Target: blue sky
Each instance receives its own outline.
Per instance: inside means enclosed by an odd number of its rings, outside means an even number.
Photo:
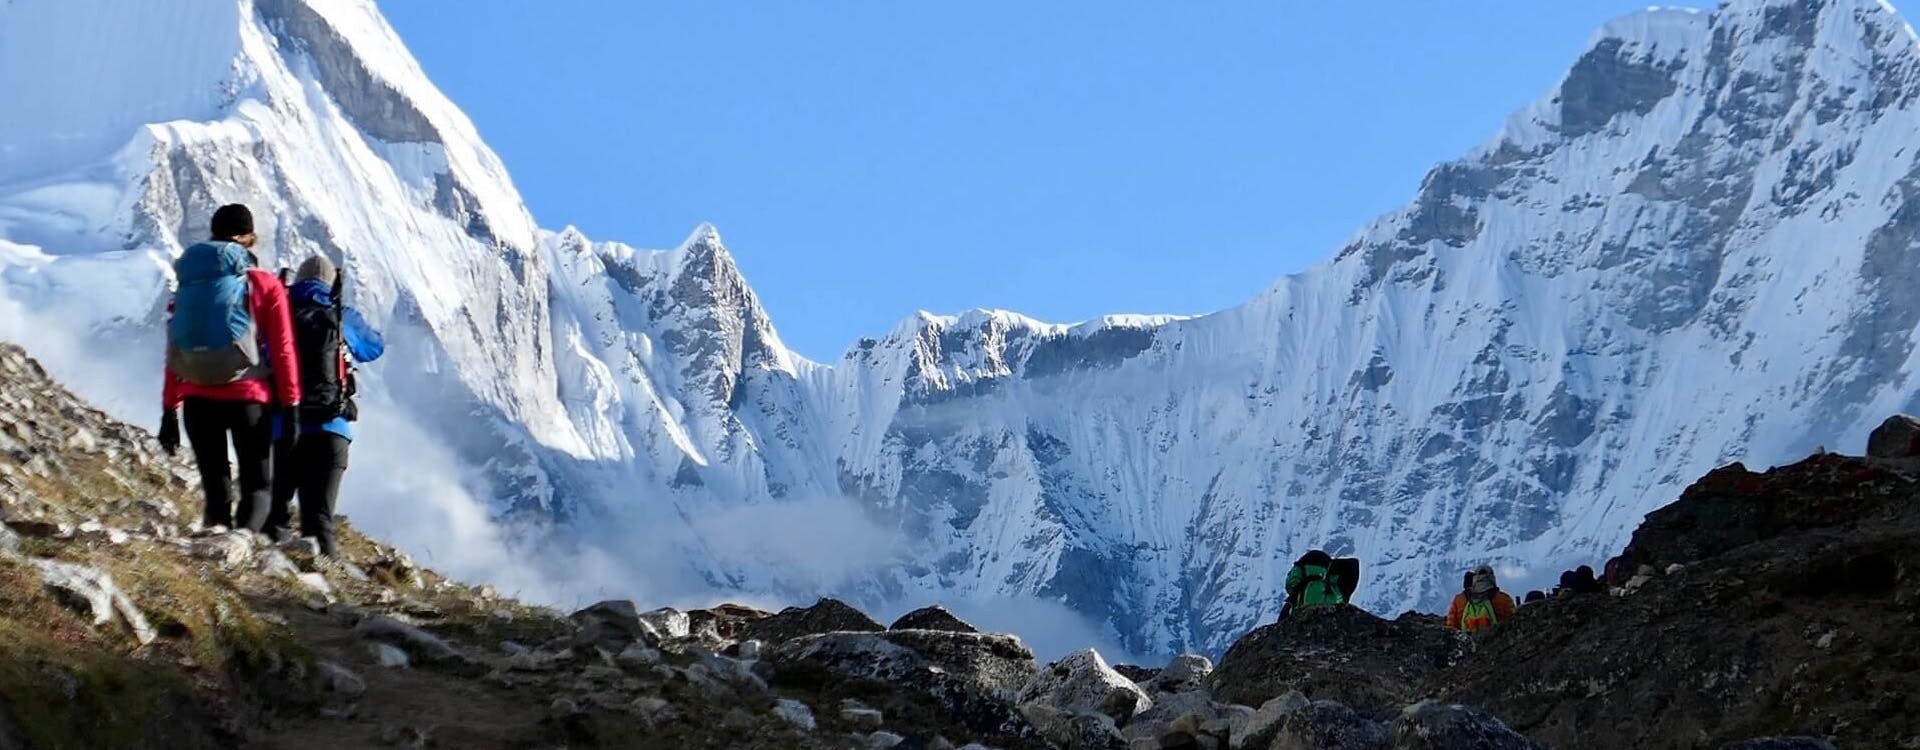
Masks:
[[[1492,137],[1505,117],[1554,85],[1601,22],[1648,4],[1621,0],[1054,2],[921,3],[860,0],[831,3],[585,0],[563,2],[391,0],[381,7],[433,79],[469,114],[506,163],[540,223],[645,247],[672,247],[702,220],[716,224],[791,347],[814,359],[832,361],[859,337],[883,333],[916,310],[1012,309],[1060,323],[1116,312],[1203,313],[1243,303],[1278,278],[1323,260],[1367,221],[1406,202],[1429,167]]]

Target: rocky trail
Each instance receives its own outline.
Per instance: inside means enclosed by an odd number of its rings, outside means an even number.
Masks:
[[[1737,465],[1715,471],[1645,521],[1622,557],[1632,576],[1608,593],[1567,596],[1528,606],[1487,635],[1469,639],[1416,612],[1388,620],[1351,606],[1310,610],[1242,636],[1219,662],[1187,654],[1157,666],[1112,665],[1090,648],[1042,665],[1017,637],[981,632],[939,607],[913,612],[887,627],[838,600],[772,613],[735,605],[685,612],[607,600],[570,614],[523,604],[446,578],[347,526],[341,561],[318,560],[304,544],[273,545],[244,532],[196,528],[197,486],[190,466],[160,453],[146,433],[81,404],[16,347],[0,348],[0,748],[212,747],[307,748],[1111,748],[1115,750],[1638,748],[1920,748],[1920,578],[1920,423],[1897,417],[1873,435],[1869,458],[1824,454],[1759,474]]]

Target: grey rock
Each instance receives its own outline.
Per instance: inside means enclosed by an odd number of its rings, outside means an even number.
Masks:
[[[891,750],[905,742],[905,738],[899,734],[883,731],[877,731],[866,736],[865,745],[872,750]]]
[[[1033,727],[1011,708],[1018,694],[1037,672],[1032,654],[1017,638],[1011,636],[918,630],[874,632],[836,632],[803,637],[775,647],[769,657],[781,669],[803,665],[843,677],[887,683],[899,689],[931,698],[957,723],[977,732],[1029,736]]]
[[[371,643],[369,647],[370,652],[381,666],[396,669],[410,668],[411,660],[406,651],[387,643]]]
[[[1132,740],[1147,737],[1156,737],[1174,728],[1177,723],[1184,721],[1196,729],[1209,722],[1220,721],[1223,726],[1230,726],[1231,714],[1226,711],[1227,707],[1216,703],[1208,693],[1199,689],[1173,693],[1154,693],[1152,706],[1124,723],[1123,735]],[[1230,732],[1220,732],[1224,736]]]
[[[1232,725],[1230,736],[1230,750],[1261,750],[1269,745],[1286,719],[1309,705],[1310,701],[1298,691],[1291,691],[1263,703],[1261,707],[1251,715],[1244,715]]]
[[[21,537],[4,523],[0,523],[0,555],[17,554],[21,548]]]
[[[321,692],[347,700],[357,699],[367,691],[366,683],[359,675],[333,662],[320,662],[316,667],[316,680]]]
[[[255,558],[257,568],[261,574],[274,578],[293,578],[301,574],[301,570],[287,555],[276,549],[268,549],[258,554]]]
[[[410,656],[423,662],[439,664],[466,662],[466,657],[458,649],[443,639],[423,629],[387,615],[375,615],[361,620],[355,628],[355,633],[365,639],[395,646],[403,650]]]
[[[1870,433],[1867,448],[1867,455],[1874,458],[1897,459],[1920,457],[1920,419],[1903,413],[1889,418]]]
[[[329,598],[333,595],[333,590],[331,585],[321,573],[296,573],[293,578],[299,586],[312,593]]]
[[[623,665],[634,668],[650,668],[664,662],[664,655],[659,650],[635,643],[629,646],[621,651],[616,657],[616,661]]]
[[[109,573],[97,568],[48,559],[35,559],[31,562],[38,571],[43,583],[68,605],[88,616],[97,627],[119,621],[139,643],[145,646],[158,636],[139,608],[115,583]]]
[[[838,632],[873,632],[885,629],[862,612],[836,599],[822,598],[814,605],[806,608],[790,607],[777,614],[748,623],[741,631],[744,638],[759,640],[772,645],[811,635]]]
[[[817,726],[813,710],[805,704],[796,700],[786,698],[782,698],[777,700],[772,710],[774,714],[791,725],[801,729],[811,731]]]
[[[254,557],[255,547],[252,533],[245,530],[234,530],[212,533],[193,540],[191,549],[194,556],[229,567],[244,565]]]
[[[1267,747],[1272,750],[1386,750],[1390,737],[1388,730],[1378,722],[1334,701],[1315,701],[1304,706],[1296,705],[1282,719]],[[1465,745],[1457,750],[1470,750]]]
[[[597,646],[616,653],[632,642],[656,647],[663,639],[662,635],[653,625],[642,619],[633,602],[626,600],[609,600],[596,603],[573,613],[570,617],[581,626],[573,641],[573,645],[581,647]]]
[[[1838,750],[1833,743],[1824,739],[1809,737],[1773,737],[1771,738],[1759,738],[1726,743],[1721,746],[1720,750]]]
[[[889,630],[938,630],[969,633],[979,632],[976,628],[962,620],[944,608],[936,605],[917,609],[902,616],[889,626]]]
[[[862,706],[843,707],[840,712],[841,719],[859,728],[872,730],[877,729],[884,725],[885,718],[883,712]]]
[[[1488,713],[1474,708],[1431,701],[1423,701],[1407,708],[1402,712],[1394,730],[1393,750],[1545,750],[1544,746],[1525,737]]]
[[[1041,670],[1020,692],[1018,700],[1024,712],[1028,705],[1039,705],[1054,713],[1077,714],[1097,713],[1108,717],[1117,723],[1125,723],[1136,714],[1152,707],[1152,699],[1138,686],[1111,668],[1094,649],[1085,649],[1069,655]]]
[[[672,608],[661,608],[637,615],[639,621],[651,627],[656,635],[661,638],[684,638],[690,636],[690,622],[688,614]]]

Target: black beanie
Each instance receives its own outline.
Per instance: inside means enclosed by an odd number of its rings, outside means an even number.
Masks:
[[[249,209],[241,204],[228,204],[216,209],[211,220],[211,236],[216,239],[226,239],[254,233],[253,217]]]

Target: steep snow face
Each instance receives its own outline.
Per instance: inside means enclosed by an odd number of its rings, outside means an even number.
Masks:
[[[1653,10],[1606,25],[1555,90],[1512,118],[1494,141],[1431,172],[1412,204],[1366,227],[1331,260],[1234,309],[1200,318],[1120,316],[1064,327],[997,310],[912,318],[825,366],[792,355],[713,230],[702,226],[678,250],[649,251],[536,228],[496,157],[425,76],[367,2],[204,0],[169,37],[205,41],[180,50],[129,8],[14,0],[0,9],[0,97],[58,115],[0,114],[0,310],[80,322],[81,331],[39,330],[150,372],[170,260],[216,204],[239,199],[257,207],[270,265],[326,252],[355,278],[354,301],[395,332],[392,360],[370,371],[369,384],[485,470],[500,509],[600,539],[640,533],[618,523],[644,511],[650,545],[661,527],[697,577],[722,590],[800,598],[828,589],[869,603],[1034,597],[1068,603],[1139,652],[1220,648],[1278,610],[1288,563],[1311,546],[1366,560],[1361,603],[1382,611],[1442,605],[1462,569],[1486,560],[1538,574],[1604,558],[1646,511],[1672,499],[1688,478],[1733,459],[1765,464],[1852,442],[1885,412],[1920,408],[1920,161],[1920,57],[1912,31],[1888,6],[1868,0],[1737,0],[1714,12]],[[796,535],[825,521],[902,543],[876,543],[826,578],[795,570],[778,546],[729,535],[740,513],[785,508]],[[141,77],[117,100],[84,93],[130,69]],[[17,59],[52,60],[57,80],[20,75]]]

